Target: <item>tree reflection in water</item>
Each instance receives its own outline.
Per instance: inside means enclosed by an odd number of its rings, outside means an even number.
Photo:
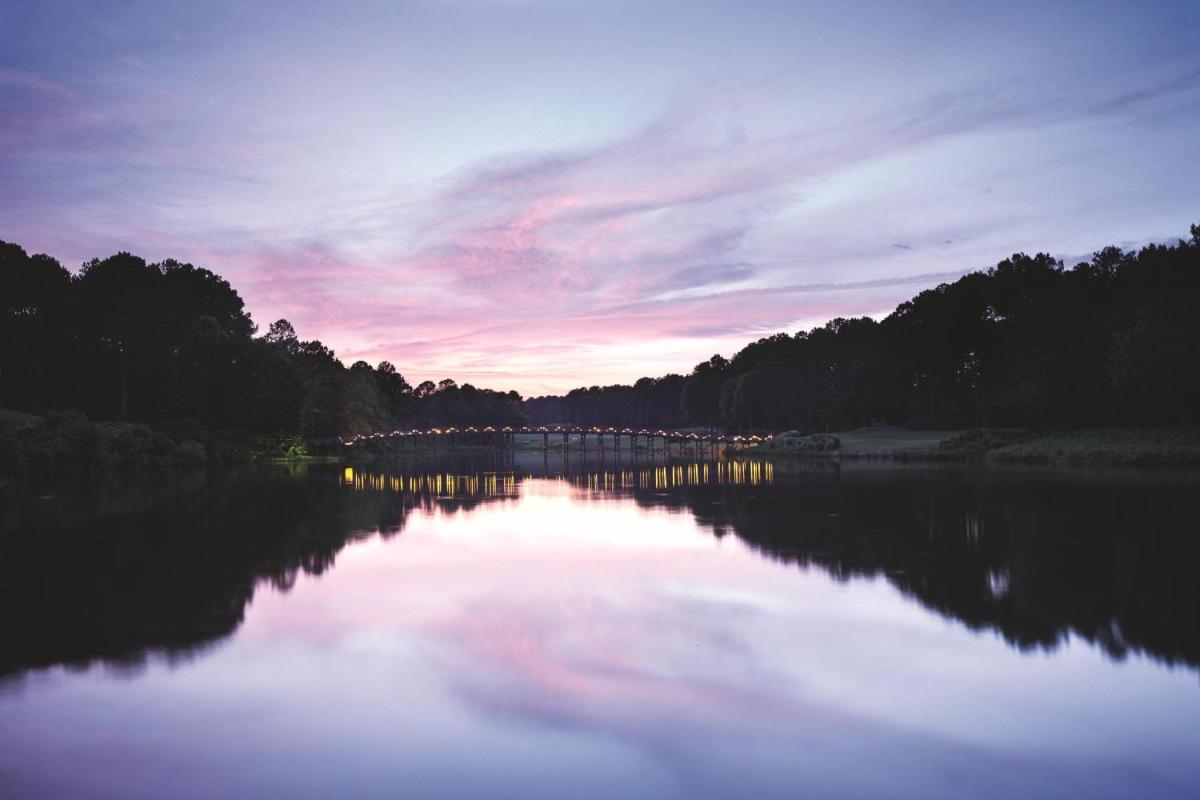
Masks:
[[[478,454],[463,462],[407,463],[371,468],[268,469],[174,478],[154,487],[126,483],[118,493],[95,491],[70,501],[26,499],[5,509],[0,547],[0,674],[14,678],[32,668],[102,662],[115,669],[135,672],[150,654],[174,663],[194,656],[235,632],[257,587],[265,583],[286,592],[300,573],[318,575],[330,568],[343,546],[367,536],[395,537],[413,510],[468,510],[479,504],[509,501],[530,478],[568,481],[581,492],[630,498],[642,507],[686,511],[717,536],[736,535],[768,559],[823,569],[838,580],[880,575],[923,606],[976,630],[996,630],[1014,647],[1054,649],[1072,634],[1093,642],[1113,659],[1138,652],[1162,662],[1200,668],[1200,586],[1194,578],[1200,543],[1194,533],[1200,505],[1195,476],[1174,474],[779,464],[749,460],[678,463],[510,461]]]

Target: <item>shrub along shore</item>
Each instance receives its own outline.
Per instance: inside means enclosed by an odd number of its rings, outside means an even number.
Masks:
[[[911,431],[900,429],[863,429],[835,434],[798,435],[794,432],[786,432],[777,437],[773,446],[763,448],[762,454],[839,459],[888,459],[908,461],[975,461],[1006,463],[1093,465],[1200,466],[1200,427],[1141,428],[1095,428],[1078,430],[1037,432],[1010,428],[975,428],[962,431]]]
[[[0,478],[14,481],[30,478],[40,483],[75,480],[118,469],[160,469],[170,467],[212,465],[259,460],[306,460],[312,458],[302,439],[294,436],[212,432],[190,420],[153,428],[144,424],[114,421],[96,422],[77,412],[59,412],[41,416],[0,409]]]

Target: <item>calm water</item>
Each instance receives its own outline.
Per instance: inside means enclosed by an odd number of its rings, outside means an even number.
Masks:
[[[707,463],[544,464],[540,455],[528,463],[488,460],[192,475],[60,497],[11,501],[0,521],[0,795],[7,798],[322,797],[391,798],[1200,797],[1200,482],[1178,475]]]

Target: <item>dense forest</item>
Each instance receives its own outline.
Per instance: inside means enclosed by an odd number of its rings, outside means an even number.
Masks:
[[[1200,415],[1200,226],[1191,226],[1191,240],[1128,252],[1110,246],[1071,268],[1045,254],[1017,254],[993,267],[917,294],[884,319],[836,319],[817,329],[761,338],[728,359],[718,355],[696,366],[689,375],[638,380],[633,386],[579,388],[564,395],[532,398],[524,404],[531,423],[566,421],[594,425],[673,425],[682,422],[731,429],[830,431],[881,423],[950,428],[978,425],[1018,425],[1032,428],[1195,423]]]
[[[411,386],[389,361],[373,366],[359,360],[346,368],[322,342],[301,340],[289,322],[280,319],[260,334],[235,289],[210,270],[170,260],[152,265],[126,252],[87,263],[74,276],[49,255],[29,255],[18,245],[0,242],[0,407],[32,412],[73,410],[98,420],[114,419],[148,423],[163,430],[193,427],[250,434],[290,434],[318,438],[420,425],[514,424],[524,422],[519,395],[457,385],[452,379]]]
[[[127,252],[87,263],[74,275],[48,255],[30,255],[17,245],[0,242],[0,407],[32,412],[73,409],[94,418],[143,422],[164,430],[193,427],[258,435],[279,434],[316,438],[417,426],[571,423],[622,426],[704,425],[732,430],[773,429],[827,431],[883,423],[914,427],[1151,425],[1200,422],[1200,226],[1191,227],[1191,240],[1129,252],[1111,246],[1069,269],[1046,254],[1012,256],[994,267],[920,293],[883,319],[837,319],[813,330],[764,337],[727,359],[717,354],[688,374],[641,379],[631,386],[583,387],[563,395],[529,399],[446,380],[411,386],[390,362],[342,364],[322,342],[302,340],[285,319],[259,332],[234,288],[208,269],[170,260],[151,265]]]
[[[637,428],[681,426],[700,419],[686,414],[682,400],[689,378],[678,374],[671,374],[658,378],[643,377],[631,385],[594,386],[574,389],[562,396],[545,396],[526,399],[525,410],[531,424],[539,425],[563,422],[579,424]]]

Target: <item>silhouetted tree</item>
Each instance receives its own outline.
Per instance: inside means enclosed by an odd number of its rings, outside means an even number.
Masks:
[[[361,360],[347,369],[322,342],[301,340],[288,320],[276,320],[260,338],[238,292],[212,271],[172,260],[153,265],[127,252],[87,262],[76,277],[48,256],[30,256],[18,246],[0,242],[0,405],[26,410],[79,409],[98,419],[114,418],[260,434],[297,434],[319,437],[388,430],[404,424],[523,424],[519,395],[482,390],[446,379],[436,386],[427,380],[414,390],[390,362],[381,362],[377,370]]]
[[[1134,253],[1110,246],[1070,269],[1047,254],[1016,254],[992,268],[919,293],[884,319],[836,319],[820,327],[790,335],[779,333],[753,342],[727,360],[718,355],[696,366],[683,382],[678,409],[642,403],[640,415],[631,413],[636,397],[649,396],[654,379],[642,379],[633,387],[594,387],[526,401],[531,418],[540,423],[672,425],[682,421],[699,425],[719,424],[728,429],[787,428],[815,431],[848,428],[878,422],[926,427],[962,427],[973,424],[1011,424],[1064,427],[1114,423],[1147,424],[1200,421],[1200,247],[1200,226],[1191,226],[1191,239],[1172,246],[1152,245]]]
[[[62,363],[60,332],[57,325],[61,314],[61,306],[67,301],[71,287],[69,274],[55,259],[42,255],[29,256],[20,246],[0,242],[0,405],[22,408],[37,407],[45,403],[54,377],[51,371],[62,371],[69,366]]]
[[[188,419],[213,429],[322,437],[416,425],[472,426],[562,423],[641,428],[717,425],[738,431],[754,428],[832,430],[879,422],[945,427],[985,424],[1062,425],[1200,423],[1200,226],[1192,226],[1190,240],[1128,252],[1111,246],[1069,269],[1047,254],[1016,254],[991,268],[921,292],[883,319],[836,319],[810,330],[762,337],[730,357],[713,356],[684,376],[643,377],[631,385],[594,386],[527,400],[448,379],[411,386],[390,362],[344,366],[322,342],[301,340],[287,320],[277,320],[261,338],[235,289],[209,270],[170,260],[151,265],[128,252],[90,261],[73,277],[54,259],[0,242],[0,404],[24,410],[75,409],[99,418],[120,418],[164,424]]]

